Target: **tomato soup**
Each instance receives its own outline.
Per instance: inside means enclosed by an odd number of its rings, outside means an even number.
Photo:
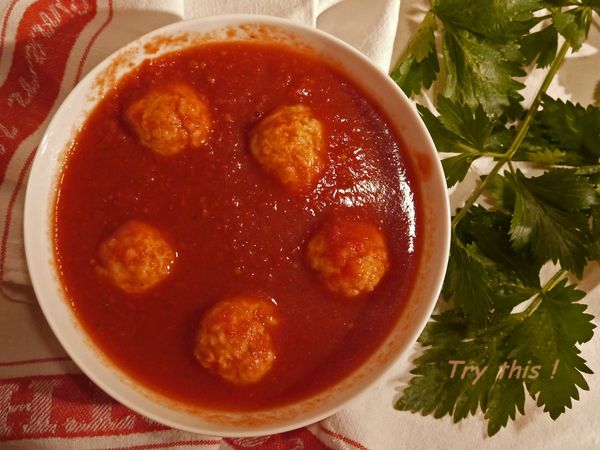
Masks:
[[[421,254],[421,211],[416,174],[401,139],[371,99],[337,67],[308,52],[281,45],[242,41],[207,44],[147,60],[124,78],[91,113],[69,153],[59,185],[55,213],[55,250],[64,289],[80,322],[97,347],[120,369],[149,389],[181,403],[225,410],[256,410],[290,403],[324,390],[356,369],[388,335],[410,295]],[[200,320],[220,300],[241,295],[271,299],[279,317],[269,339],[273,354],[268,371],[256,382],[235,384],[199,363],[194,351]],[[363,292],[331,288],[307,261],[307,244],[324,223],[366,221],[384,237],[387,253],[383,274]],[[289,189],[250,152],[251,133],[271,112],[289,104],[304,106],[293,111],[309,111],[323,141],[318,174],[307,189]],[[98,270],[101,249],[120,226],[133,220],[156,229],[173,250],[168,268],[155,285],[142,291],[121,289]],[[162,147],[160,152],[148,149],[156,134],[149,133],[145,142],[129,118],[152,107],[138,99],[167,86],[185,86],[203,106],[176,106],[209,118],[206,127],[188,128],[182,145]],[[157,102],[159,108],[169,103],[168,96]]]

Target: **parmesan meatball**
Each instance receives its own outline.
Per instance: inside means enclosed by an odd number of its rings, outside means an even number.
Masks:
[[[258,382],[271,370],[276,357],[271,332],[279,321],[275,304],[266,298],[247,296],[237,296],[221,300],[205,313],[201,320],[195,343],[195,356],[201,365],[231,383],[238,385],[246,385]]]
[[[352,297],[373,291],[389,267],[388,251],[383,234],[373,224],[363,222],[342,221],[327,224],[317,231],[309,241],[307,247],[307,260],[310,267],[316,271],[329,290],[347,297]]]
[[[176,257],[176,252],[157,229],[143,222],[135,220],[130,220],[122,225],[100,245],[98,253],[98,262],[97,269],[99,273],[105,276],[116,286],[127,293],[138,294],[146,292],[165,279],[171,274]]]
[[[326,153],[324,142],[322,124],[314,115],[310,108],[301,104],[281,106],[261,120],[251,133],[250,138],[250,152],[262,166],[266,172],[272,175],[292,192],[304,192],[310,189],[316,183],[325,167]]]
[[[211,127],[210,113],[207,105],[190,86],[183,84],[175,84],[151,90],[129,106],[125,112],[126,119],[141,143],[156,153],[167,156],[176,154],[188,147],[199,147],[207,140]]]

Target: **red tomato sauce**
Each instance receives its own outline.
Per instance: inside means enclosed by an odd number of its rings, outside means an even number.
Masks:
[[[420,206],[415,171],[405,154],[406,148],[375,105],[338,69],[312,55],[274,44],[232,42],[209,44],[149,60],[133,71],[91,114],[71,149],[58,190],[55,223],[55,248],[63,285],[77,316],[97,346],[120,368],[149,388],[182,403],[232,410],[251,410],[289,403],[325,389],[360,365],[384,339],[404,308],[420,258]],[[274,337],[277,358],[272,369],[258,384],[235,387],[203,368],[193,357],[194,340],[202,313],[221,298],[239,294],[265,295],[276,301],[281,320]],[[260,119],[279,104],[307,103],[324,126],[329,163],[322,179],[310,194],[292,194],[266,174],[248,151],[248,133]],[[356,298],[343,298],[329,292],[305,263],[305,244],[318,225],[339,216],[369,220],[384,232],[389,248],[390,269],[373,292]],[[192,85],[209,102],[215,126],[206,146],[169,157],[156,154],[140,144],[123,119],[125,107],[157,85],[178,81]],[[144,295],[125,294],[99,275],[93,266],[100,243],[124,222],[131,219],[142,220],[158,228],[179,253],[170,278]]]

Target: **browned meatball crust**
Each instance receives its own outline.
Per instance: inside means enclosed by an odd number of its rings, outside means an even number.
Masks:
[[[377,227],[367,222],[339,221],[323,225],[312,237],[307,244],[307,260],[310,267],[315,270],[324,284],[333,292],[349,297],[355,296],[373,291],[389,267],[388,251],[384,236]]]
[[[143,222],[135,220],[130,220],[122,225],[110,236],[100,244],[98,252],[97,271],[102,275],[106,277],[116,286],[125,292],[137,294],[145,292],[164,280],[171,274],[176,257],[176,252],[163,236],[159,230]]]
[[[275,304],[266,298],[247,296],[236,296],[219,301],[203,315],[197,335],[194,353],[201,365],[231,383],[238,385],[246,385],[258,382],[270,371],[276,358],[276,354],[271,333],[279,321]]]
[[[307,106],[299,104],[281,106],[262,119],[252,131],[250,137],[250,152],[261,165],[265,171],[273,176],[292,192],[306,192],[313,187],[321,176],[326,164],[326,150],[324,141],[322,124],[314,115],[312,110]]]
[[[126,119],[141,143],[156,153],[167,156],[176,154],[189,147],[200,147],[207,139],[211,129],[211,115],[207,105],[190,86],[183,84],[173,84],[173,85],[158,87],[148,92],[129,106],[125,113]]]

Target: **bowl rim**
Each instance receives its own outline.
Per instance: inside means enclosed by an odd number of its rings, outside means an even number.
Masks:
[[[42,311],[54,334],[69,356],[86,376],[111,397],[136,412],[157,422],[177,429],[195,433],[233,437],[263,436],[297,429],[319,421],[337,412],[358,396],[363,395],[397,363],[415,343],[430,317],[440,294],[450,247],[450,209],[448,196],[439,199],[442,212],[438,214],[448,219],[442,222],[436,258],[443,269],[438,270],[433,281],[432,296],[422,313],[419,323],[403,336],[403,344],[394,357],[380,367],[376,375],[361,384],[357,392],[347,392],[318,413],[313,413],[304,419],[288,424],[264,426],[256,432],[235,429],[230,425],[226,432],[212,430],[206,426],[191,427],[149,411],[121,394],[118,390],[88,367],[80,355],[75,343],[68,340],[60,329],[51,307],[54,301],[49,301],[50,294],[38,276],[35,236],[43,231],[51,242],[54,238],[53,234],[34,222],[31,216],[40,202],[53,212],[55,205],[55,195],[49,207],[46,200],[40,200],[32,181],[37,173],[44,171],[44,151],[48,146],[50,132],[60,125],[61,112],[68,107],[69,101],[88,90],[83,87],[91,82],[122,52],[137,47],[150,37],[180,32],[182,26],[199,24],[203,26],[218,25],[214,29],[222,29],[229,25],[256,24],[271,26],[292,33],[297,31],[314,35],[318,39],[342,48],[353,55],[361,64],[376,70],[388,87],[396,90],[403,102],[412,108],[417,129],[429,147],[427,151],[435,153],[435,146],[424,124],[414,109],[414,105],[388,75],[380,69],[365,55],[344,41],[326,32],[311,26],[274,16],[247,14],[228,14],[211,16],[175,22],[146,33],[110,54],[88,72],[62,101],[47,127],[31,166],[25,195],[24,222],[23,226],[26,260],[35,294]],[[440,183],[444,180],[440,161],[437,157],[432,159],[435,175]],[[49,270],[56,274],[60,271],[52,259]],[[57,163],[57,173],[61,172],[64,163]],[[67,152],[62,149],[53,149],[54,153]],[[99,360],[104,356],[98,348]],[[68,298],[58,299],[68,304]],[[73,132],[68,131],[71,141]],[[53,188],[57,189],[57,179]],[[85,330],[81,328],[81,332],[85,335]],[[113,364],[118,370],[118,364]]]

